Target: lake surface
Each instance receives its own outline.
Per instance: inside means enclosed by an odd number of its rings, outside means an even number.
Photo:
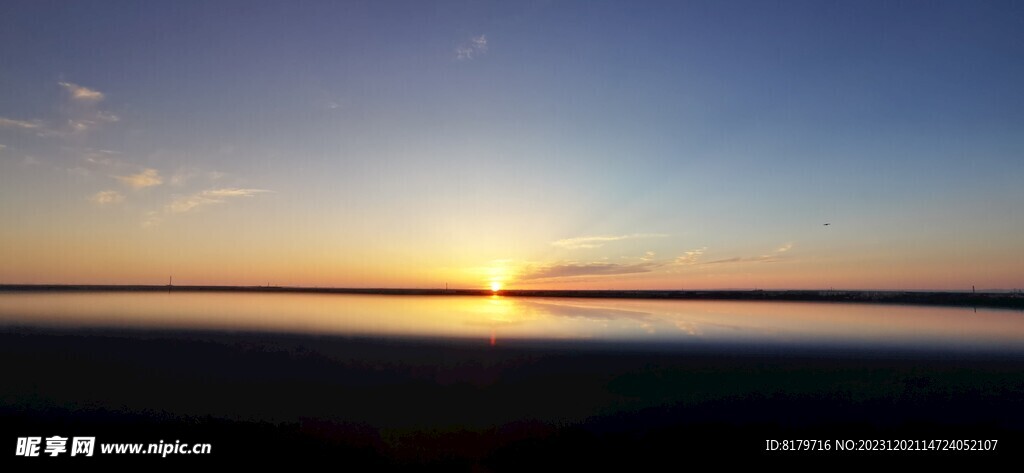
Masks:
[[[0,441],[13,443],[25,435],[90,435],[102,442],[207,442],[226,461],[323,457],[380,470],[411,465],[443,466],[446,471],[471,471],[480,464],[493,471],[521,471],[558,457],[578,470],[580,458],[602,467],[619,458],[635,469],[637,459],[676,461],[681,457],[765,456],[765,439],[999,439],[1000,457],[1024,450],[1024,311],[872,304],[454,296],[366,295],[260,292],[0,291],[0,372],[4,373],[0,419]],[[987,452],[957,452],[974,463]],[[901,452],[919,461],[927,452]],[[954,452],[929,452],[948,460]]]
[[[1009,310],[862,304],[546,298],[528,298],[464,296],[397,296],[375,295],[175,292],[0,292],[0,326],[16,326],[215,330],[362,336],[449,338],[479,340],[481,344],[501,346],[503,342],[529,340],[626,342],[659,347],[681,347],[717,344],[781,347],[827,347],[921,349],[944,351],[978,351],[1024,354],[1024,312]]]

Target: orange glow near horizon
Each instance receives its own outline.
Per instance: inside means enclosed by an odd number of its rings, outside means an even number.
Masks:
[[[494,292],[506,289],[599,290],[827,289],[856,290],[960,290],[1021,289],[1021,260],[1017,253],[1000,253],[996,247],[979,247],[937,257],[944,249],[930,244],[896,250],[883,248],[831,248],[825,245],[801,241],[772,257],[772,245],[747,249],[707,249],[697,256],[681,258],[682,249],[657,250],[649,259],[642,259],[643,252],[618,250],[610,243],[595,249],[551,250],[550,237],[523,233],[522,239],[538,242],[511,253],[498,253],[488,249],[504,245],[482,239],[474,246],[456,249],[435,242],[421,243],[419,252],[414,241],[396,241],[386,252],[368,241],[330,238],[333,232],[313,230],[295,236],[268,232],[237,241],[231,237],[234,228],[216,223],[215,215],[199,215],[196,221],[147,229],[133,227],[117,233],[117,229],[83,221],[74,227],[91,231],[61,232],[60,219],[41,221],[39,230],[31,226],[11,227],[0,239],[0,284],[86,284],[163,285],[171,275],[177,285],[206,285],[391,288],[485,288]],[[44,238],[33,238],[33,231],[46,229]],[[685,249],[699,244],[671,244]],[[736,259],[733,255],[758,255]],[[366,248],[347,252],[346,248]]]

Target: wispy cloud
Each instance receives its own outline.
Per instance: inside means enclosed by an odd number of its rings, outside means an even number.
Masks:
[[[25,130],[37,130],[42,128],[43,124],[37,120],[27,121],[0,117],[0,128],[9,128]]]
[[[696,264],[707,248],[703,247],[701,248],[692,250],[684,252],[682,256],[677,257],[674,261],[675,264],[684,265],[689,265]]]
[[[211,189],[185,196],[178,197],[165,207],[167,211],[174,214],[189,212],[208,205],[222,203],[226,202],[226,199],[241,197],[252,197],[261,193],[272,192],[268,190],[258,189],[232,188],[222,188],[220,189]]]
[[[76,131],[77,128],[82,128],[73,120],[69,120],[67,129],[56,129],[49,126],[45,121],[36,119],[30,120],[22,120],[0,117],[0,128],[12,129],[26,132],[30,132],[40,137],[63,136]]]
[[[88,120],[69,120],[68,125],[72,133],[83,133],[89,131],[96,123]]]
[[[215,189],[204,191],[203,194],[208,196],[217,198],[224,197],[251,197],[259,193],[271,192],[270,191],[261,189],[224,188],[222,189]]]
[[[93,202],[100,205],[114,204],[122,202],[124,199],[124,195],[117,191],[111,190],[106,190],[95,194],[89,199]]]
[[[651,261],[646,261],[641,263],[629,264],[622,264],[602,262],[580,263],[558,263],[550,265],[527,267],[519,279],[530,280],[560,278],[583,276],[596,276],[619,275],[652,272],[664,264]]]
[[[96,111],[76,119],[69,119],[67,126],[71,133],[84,133],[95,129],[105,124],[120,122],[120,117],[110,112],[102,111]]]
[[[788,243],[776,249],[774,252],[758,256],[748,257],[736,257],[721,259],[704,263],[705,264],[745,263],[753,262],[758,263],[771,263],[780,261],[789,257],[784,254],[793,248],[793,243]]]
[[[470,60],[480,56],[486,53],[488,49],[488,43],[486,35],[479,35],[458,46],[455,51],[457,59],[462,60]]]
[[[98,102],[104,99],[105,96],[102,92],[72,83],[68,82],[59,82],[58,84],[63,87],[69,92],[72,99],[76,101],[87,102]]]
[[[40,120],[22,120],[0,117],[0,128],[11,128],[32,132],[41,137],[65,137],[82,134],[91,131],[104,125],[120,121],[120,116],[108,111],[98,110],[93,106],[103,100],[105,96],[102,92],[69,82],[57,82],[60,86],[67,90],[72,103],[81,105],[74,107],[62,107],[60,119],[47,122]]]
[[[597,248],[603,246],[605,243],[624,240],[646,238],[655,238],[666,237],[669,235],[661,234],[628,234],[630,235],[607,236],[588,236],[563,239],[552,242],[552,245],[558,247],[566,249],[582,249]]]
[[[115,176],[118,180],[134,189],[140,189],[160,185],[163,181],[156,169],[146,169],[143,171],[134,175],[122,176]]]
[[[194,167],[181,167],[170,177],[169,184],[176,187],[180,187],[197,179],[205,179],[209,181],[215,181],[224,177],[225,173],[217,171],[207,171]]]
[[[122,154],[116,151],[101,149],[97,150],[93,149],[86,149],[82,159],[84,161],[88,164],[98,166],[116,166],[121,165],[124,163],[113,157]]]
[[[703,264],[717,264],[730,263],[745,262],[756,261],[760,258],[736,257],[728,258],[710,261]]]
[[[120,121],[120,117],[111,112],[105,111],[100,111],[95,114],[95,119],[103,122],[112,123]]]
[[[160,224],[162,219],[158,211],[148,211],[145,215],[142,222],[142,226],[146,228],[153,227]]]

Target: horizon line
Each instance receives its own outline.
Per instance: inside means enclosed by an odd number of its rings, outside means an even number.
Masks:
[[[1024,310],[1024,291],[996,292],[906,291],[892,290],[885,291],[828,289],[778,290],[773,289],[719,290],[608,290],[489,289],[341,288],[269,286],[207,286],[139,285],[22,285],[0,284],[0,292],[169,292],[238,292],[373,295],[404,296],[463,296],[585,298],[594,299],[637,299],[691,301],[742,301],[899,304],[929,306],[978,307]]]
[[[365,286],[361,287],[343,286],[274,285],[212,284],[104,284],[82,283],[0,283],[0,288],[152,288],[165,289],[169,287],[181,289],[247,289],[308,290],[343,291],[467,291],[493,293],[552,292],[655,292],[678,293],[707,292],[868,292],[891,293],[947,293],[970,294],[997,293],[1024,293],[1024,289],[1014,288],[927,289],[908,289],[848,288],[825,287],[819,288],[779,288],[739,287],[678,289],[658,288],[631,289],[623,288],[589,289],[547,289],[503,288],[495,290],[484,287],[409,287]]]

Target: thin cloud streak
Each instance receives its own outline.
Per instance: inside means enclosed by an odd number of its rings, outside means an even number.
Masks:
[[[158,170],[149,168],[137,174],[126,176],[114,176],[123,183],[137,190],[162,184],[163,180],[159,175]]]
[[[69,82],[58,82],[58,84],[66,89],[70,93],[73,100],[84,102],[97,102],[101,101],[106,97],[103,93],[93,89]]]
[[[247,197],[252,197],[261,193],[266,193],[272,191],[261,189],[227,188],[220,189],[211,189],[185,196],[179,197],[167,205],[165,209],[168,213],[179,214],[196,210],[207,205],[217,204],[226,202],[226,198]]]
[[[527,268],[519,279],[524,280],[531,280],[561,278],[584,276],[597,276],[620,275],[652,272],[665,264],[650,261],[632,264],[623,264],[598,262],[588,263],[562,263],[534,268]]]
[[[106,190],[95,194],[89,199],[93,202],[100,205],[104,205],[120,203],[125,199],[124,195],[117,191],[111,190]]]
[[[2,117],[0,117],[0,128],[9,128],[27,130],[37,130],[42,128],[42,123],[37,120],[30,121],[13,119]]]
[[[630,235],[606,236],[589,236],[563,239],[550,243],[554,246],[566,249],[585,249],[602,247],[605,243],[624,240],[646,238],[660,238],[669,236],[665,234],[628,234]]]
[[[752,257],[734,257],[712,261],[702,264],[716,264],[739,263],[774,263],[789,258],[785,253],[791,250],[794,244],[790,243],[777,248],[773,253]]]
[[[110,150],[100,149],[101,150],[88,149],[83,156],[82,159],[88,164],[96,166],[122,166],[125,164],[112,156],[122,155],[120,152]]]

